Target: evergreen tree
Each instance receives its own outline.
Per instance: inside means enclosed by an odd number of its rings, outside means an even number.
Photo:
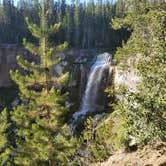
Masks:
[[[5,19],[4,23],[3,21],[3,26],[1,32],[2,30],[1,37],[4,41],[5,42],[9,42],[9,43],[11,42],[10,39],[13,40],[15,40],[15,36],[14,33],[16,29],[15,28],[15,13],[14,2],[11,0],[3,0],[3,9],[4,7],[3,11]]]
[[[81,42],[83,31],[83,25],[84,27],[83,22],[83,7],[82,2],[81,4],[79,0],[77,0],[76,3],[76,5],[74,13],[74,17],[75,31],[75,37],[74,35],[75,39],[75,46],[79,47],[81,46]]]
[[[123,17],[124,15],[125,4],[124,0],[118,0],[116,4],[116,17]]]
[[[70,7],[69,5],[67,8],[67,28],[66,32],[67,32],[66,36],[66,40],[72,45],[74,44],[74,25],[75,27],[74,22],[74,15],[75,5],[73,1],[70,3],[72,3]]]
[[[117,132],[121,135],[122,141],[129,139],[129,136],[136,137],[137,142],[141,144],[159,140],[166,140],[166,121],[165,117],[166,113],[165,111],[166,105],[165,100],[165,89],[166,91],[165,81],[166,75],[164,70],[165,62],[165,36],[166,32],[165,23],[165,17],[166,13],[164,3],[160,2],[156,4],[150,2],[144,1],[140,1],[130,0],[128,5],[128,10],[125,18],[121,19],[114,19],[114,28],[127,27],[132,31],[130,38],[127,42],[122,48],[119,48],[116,54],[117,59],[121,61],[125,60],[132,56],[138,56],[138,60],[135,66],[138,72],[140,79],[140,83],[138,84],[137,91],[133,93],[134,92],[126,91],[126,100],[123,102],[119,102],[118,108],[121,112],[119,114],[123,123],[119,123],[123,129],[123,133]]]
[[[116,15],[118,16],[124,16],[124,2],[120,0],[116,3],[111,0],[96,0],[98,1],[90,0],[86,3],[79,0],[72,0],[68,3],[66,3],[66,0],[60,0],[56,1],[52,0],[48,0],[46,5],[48,9],[47,17],[48,21],[48,25],[51,25],[55,22],[61,22],[62,24],[61,28],[58,34],[52,36],[51,41],[55,43],[60,43],[65,40],[69,42],[72,47],[90,48],[95,47],[100,47],[107,48],[111,46],[113,48],[120,43],[122,38],[127,35],[116,33],[110,26],[110,19]],[[2,43],[16,43],[21,44],[22,38],[24,37],[31,41],[37,42],[29,32],[27,28],[26,23],[24,18],[27,17],[33,22],[39,26],[39,19],[38,15],[40,2],[39,0],[18,0],[16,7],[12,0],[3,0],[3,4],[1,4],[0,9],[0,34]]]
[[[105,118],[104,118],[96,120],[97,119],[88,118],[90,119],[87,119],[85,128],[82,135],[81,141],[82,145],[81,147],[83,151],[88,151],[85,158],[85,156],[83,156],[85,159],[84,165],[86,162],[88,166],[90,163],[101,162],[107,159],[110,155],[112,151],[112,145],[111,147],[112,140],[110,139],[112,139],[111,135],[112,125],[108,119],[106,120],[108,121],[107,123]]]
[[[67,45],[67,43],[62,44],[54,47],[49,43],[49,36],[55,32],[57,32],[60,26],[60,23],[54,25],[49,27],[47,21],[47,12],[46,5],[47,1],[42,0],[42,10],[39,15],[40,15],[40,26],[37,25],[30,22],[28,18],[25,19],[28,25],[28,28],[35,37],[39,39],[39,45],[37,46],[29,42],[25,38],[23,41],[25,48],[40,59],[39,63],[25,61],[20,55],[17,58],[18,63],[26,72],[22,75],[18,70],[10,72],[12,79],[18,84],[20,92],[20,96],[22,100],[22,104],[16,107],[12,113],[12,118],[16,125],[18,137],[16,138],[17,146],[15,150],[16,155],[14,159],[15,164],[20,165],[52,165],[72,165],[71,158],[68,157],[74,152],[72,144],[75,138],[71,138],[68,127],[65,124],[65,116],[67,113],[68,109],[65,105],[67,94],[62,93],[61,89],[65,83],[68,78],[68,73],[64,73],[63,75],[57,77],[53,77],[51,71],[52,67],[60,62],[60,58],[55,60],[52,57],[55,53],[64,51]]]
[[[11,150],[10,150],[8,142],[8,136],[7,131],[9,127],[10,124],[8,123],[7,116],[7,111],[5,108],[0,114],[0,165],[2,166],[7,165],[8,161],[9,162]]]
[[[94,11],[95,7],[94,4],[94,0],[90,0],[87,5],[86,9],[87,21],[87,26],[86,24],[87,28],[87,32],[86,37],[87,35],[87,42],[86,40],[87,46],[88,47],[92,47],[90,46],[94,45],[94,33],[93,35],[94,27],[94,19],[92,19],[96,17],[94,17],[95,15]]]

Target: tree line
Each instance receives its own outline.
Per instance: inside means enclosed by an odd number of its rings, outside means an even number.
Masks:
[[[66,41],[70,44],[71,47],[86,48],[114,48],[120,45],[122,40],[127,38],[127,31],[123,29],[116,31],[111,27],[111,19],[115,17],[122,17],[124,12],[124,5],[123,0],[119,0],[115,3],[114,1],[106,0],[97,0],[99,1],[90,0],[86,3],[79,0],[71,0],[70,2],[66,2],[66,0],[60,0],[56,1],[52,0],[47,0],[48,16],[48,23],[51,24],[55,22],[61,22],[62,26],[59,34],[52,37],[51,40],[52,42],[59,43]],[[22,38],[25,37],[31,40],[35,40],[30,33],[27,28],[25,20],[25,17],[29,17],[34,23],[39,24],[39,20],[38,13],[41,7],[39,4],[39,0],[31,0],[33,1],[25,0],[19,0],[16,6],[12,0],[3,0],[0,6],[0,43],[15,43],[22,44]]]

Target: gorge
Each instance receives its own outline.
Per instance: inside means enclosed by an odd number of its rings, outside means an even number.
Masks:
[[[70,71],[70,76],[68,85],[68,89],[70,94],[70,101],[74,105],[71,109],[72,111],[74,107],[73,115],[74,113],[73,118],[76,119],[82,118],[88,113],[93,113],[96,111],[102,112],[107,107],[108,103],[107,98],[107,94],[105,93],[105,89],[114,82],[116,88],[117,85],[125,83],[128,86],[135,89],[138,79],[136,75],[134,74],[134,70],[130,61],[126,62],[129,67],[130,68],[121,74],[121,69],[116,65],[112,65],[113,61],[113,58],[111,54],[106,52],[102,53],[102,50],[88,50],[70,50],[66,51],[63,55],[59,54],[55,55],[54,58],[58,56],[63,57],[63,62],[52,70],[55,75],[60,75],[65,68]],[[10,69],[14,69],[18,68],[15,58],[17,54],[23,55],[28,60],[32,61],[33,57],[27,51],[22,48],[19,48],[15,45],[8,45],[6,46],[1,46],[0,51],[1,74],[0,77],[0,87],[2,88],[6,87],[7,88],[13,86],[13,84],[10,78],[8,72],[9,74]],[[114,69],[114,75],[112,75]],[[8,60],[9,58],[10,55],[10,60]],[[72,65],[69,64],[72,63]]]

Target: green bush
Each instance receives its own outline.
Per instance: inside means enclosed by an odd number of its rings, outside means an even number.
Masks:
[[[101,121],[90,118],[86,121],[86,126],[84,132],[83,130],[83,135],[81,139],[82,145],[82,151],[86,151],[86,157],[83,158],[87,158],[89,164],[90,163],[96,162],[100,161],[100,162],[105,160],[105,159],[109,157],[112,151],[112,147],[111,134],[111,124],[108,117],[108,119],[103,118],[100,120]],[[110,124],[107,124],[108,123]]]
[[[119,29],[117,28],[127,27],[133,32],[125,45],[117,50],[115,58],[116,56],[122,62],[126,61],[129,57],[137,55],[137,63],[135,63],[135,67],[138,72],[138,75],[140,79],[140,83],[138,84],[136,92],[132,92],[128,91],[121,93],[123,100],[119,101],[115,108],[115,112],[119,113],[118,117],[121,123],[118,124],[119,128],[117,131],[117,136],[115,139],[119,138],[120,142],[124,144],[128,141],[130,137],[134,137],[138,144],[146,144],[155,141],[161,140],[166,141],[166,117],[165,119],[166,104],[165,100],[166,96],[166,87],[165,80],[166,76],[165,67],[165,33],[166,35],[165,21],[164,23],[166,12],[161,1],[155,4],[142,1],[133,1],[131,0],[129,4],[129,9],[126,14],[126,17],[122,19],[114,19],[114,28]],[[140,10],[135,10],[137,6]],[[124,133],[122,132],[124,129]]]

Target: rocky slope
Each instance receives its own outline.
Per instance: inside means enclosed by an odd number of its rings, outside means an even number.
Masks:
[[[128,153],[120,151],[116,152],[106,161],[102,163],[93,164],[92,166],[166,166],[166,142],[160,142],[152,146],[146,146],[142,148],[140,148],[136,151]]]

